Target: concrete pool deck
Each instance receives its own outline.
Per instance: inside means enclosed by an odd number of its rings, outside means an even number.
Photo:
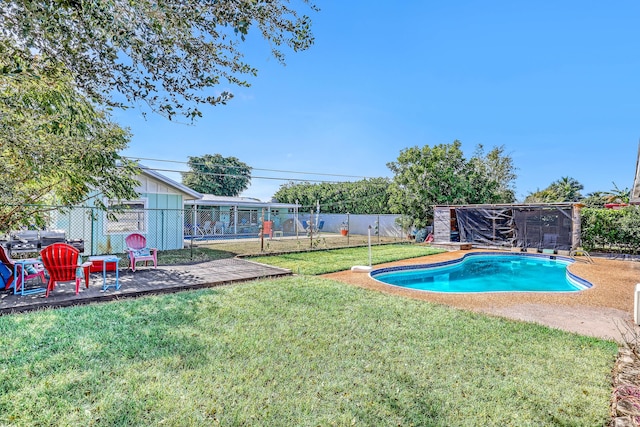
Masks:
[[[571,293],[495,293],[473,294],[448,294],[413,290],[383,284],[372,279],[366,273],[346,271],[328,274],[324,277],[382,292],[419,299],[463,309],[519,320],[537,323],[575,333],[623,342],[623,334],[629,335],[633,330],[640,335],[640,329],[633,324],[634,294],[635,285],[640,282],[640,262],[611,260],[595,258],[593,265],[579,260],[568,267],[570,271],[592,283],[593,287],[583,291]],[[455,251],[373,266],[380,267],[438,262],[459,258],[472,251]]]

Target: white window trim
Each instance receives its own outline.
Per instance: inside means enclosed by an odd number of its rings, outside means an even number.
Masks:
[[[130,203],[133,204],[142,204],[144,212],[144,230],[137,230],[115,231],[109,231],[109,224],[113,222],[107,218],[107,214],[105,211],[103,214],[103,235],[128,235],[132,233],[137,233],[145,235],[147,234],[148,226],[148,198],[142,198],[134,200],[123,200],[119,201],[106,199],[104,200],[106,206],[126,204]]]

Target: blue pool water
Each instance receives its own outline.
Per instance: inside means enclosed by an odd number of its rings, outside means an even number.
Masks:
[[[429,291],[457,293],[492,292],[573,292],[590,288],[591,284],[580,278],[569,273],[566,267],[574,261],[567,258],[530,255],[524,255],[471,253],[461,259],[442,263],[411,266],[394,267],[375,270],[370,273],[371,277],[384,283],[407,288]]]

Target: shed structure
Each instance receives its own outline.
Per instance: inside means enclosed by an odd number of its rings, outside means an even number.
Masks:
[[[477,247],[486,247],[561,250],[577,249],[580,244],[580,209],[583,205],[576,203],[553,203],[549,204],[511,204],[434,206],[434,243],[470,243]]]

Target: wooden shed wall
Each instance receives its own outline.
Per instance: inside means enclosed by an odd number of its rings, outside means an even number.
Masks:
[[[450,207],[434,207],[434,242],[450,242],[451,234],[451,226],[450,224],[451,216]]]

